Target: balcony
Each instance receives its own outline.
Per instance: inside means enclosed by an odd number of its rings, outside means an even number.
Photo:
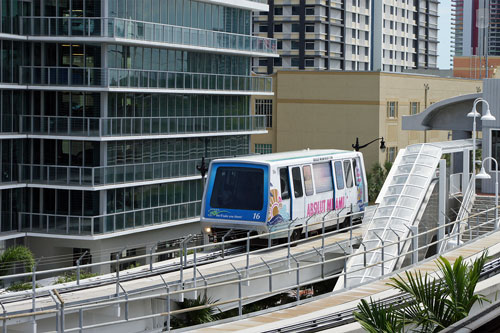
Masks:
[[[87,236],[102,235],[108,233],[117,232],[146,227],[152,227],[156,225],[165,225],[166,228],[169,222],[192,219],[198,217],[201,209],[201,201],[192,201],[185,203],[173,204],[160,207],[143,209],[98,216],[79,216],[33,213],[19,213],[21,227],[19,231],[27,232],[66,235],[83,236]]]
[[[26,134],[50,136],[74,136],[104,138],[108,137],[113,140],[135,136],[173,136],[214,133],[231,133],[261,131],[265,130],[265,116],[259,115],[233,116],[209,116],[187,117],[138,117],[94,118],[88,117],[84,118],[28,115],[20,116],[21,128],[22,133]]]
[[[277,56],[277,43],[276,39],[193,28],[164,24],[118,18],[68,17],[22,17],[20,21],[22,34],[30,36],[51,37],[72,37],[76,40],[80,38],[104,38],[125,39],[129,41],[158,43],[199,48],[210,48],[217,52],[221,50],[232,51],[238,51],[238,53],[250,53],[260,56]]]
[[[197,73],[125,69],[111,68],[107,69],[83,67],[60,67],[38,66],[20,66],[20,72],[21,84],[36,86],[81,87],[87,87],[96,90],[130,91],[165,90],[180,93],[198,93],[202,92],[211,93],[219,92],[229,94],[233,92],[241,93],[245,92],[252,93],[272,93],[272,77],[262,77]]]
[[[46,184],[62,186],[78,186],[93,187],[126,184],[128,183],[149,182],[187,177],[195,177],[201,175],[195,166],[200,164],[200,159],[193,159],[191,160],[185,160],[140,164],[132,164],[98,167],[62,166],[23,164],[19,164],[19,172],[21,176],[20,182],[39,184]],[[210,163],[212,159],[207,159],[206,162]]]

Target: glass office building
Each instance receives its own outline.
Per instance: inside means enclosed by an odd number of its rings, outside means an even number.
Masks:
[[[56,242],[71,239],[81,248],[92,248],[91,241],[127,236],[126,242],[134,242],[129,235],[153,231],[162,241],[179,235],[170,229],[198,221],[202,191],[201,177],[196,167],[204,156],[207,160],[249,153],[249,135],[265,132],[264,117],[250,114],[250,95],[272,95],[271,78],[251,75],[251,57],[277,57],[276,40],[252,36],[251,12],[269,9],[263,0],[236,0],[231,2],[215,0],[1,0],[0,62],[0,176],[0,237],[28,236],[36,248],[42,239],[52,238]],[[60,243],[60,247],[70,249],[71,245]]]

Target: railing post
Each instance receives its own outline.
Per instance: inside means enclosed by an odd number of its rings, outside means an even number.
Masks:
[[[0,306],[2,307],[3,313],[3,318],[4,316],[3,323],[2,332],[5,333],[7,333],[6,321],[5,317],[6,319],[6,310],[2,302],[0,302]],[[57,328],[57,323],[56,325],[56,330]]]
[[[249,271],[248,273],[250,261],[249,254],[250,256],[250,231],[248,231],[247,234],[246,251],[246,272],[247,278],[249,273]],[[249,281],[248,282],[249,284]]]
[[[59,318],[59,302],[56,298],[53,291],[51,290],[49,290],[49,294],[53,300],[56,305],[56,330],[58,333],[62,331],[60,331]],[[4,322],[4,328],[3,333],[7,333],[6,327],[5,324],[5,319]],[[6,312],[4,307],[4,317]],[[1,302],[0,304],[1,306]],[[3,308],[3,305],[2,306]]]
[[[296,302],[299,303],[300,299],[300,264],[293,254],[291,255],[296,264],[296,281],[297,285],[296,296]]]
[[[85,251],[79,258],[76,262],[77,268],[76,276],[77,278],[77,285],[80,285],[80,263],[82,259],[88,252],[89,251]]]
[[[348,288],[347,287],[347,258],[348,254],[347,253],[340,243],[338,243],[336,244],[340,247],[344,254],[343,270],[344,274],[343,285],[344,283],[344,289]]]
[[[171,309],[170,288],[168,284],[167,285],[166,287],[167,291],[167,331],[170,332],[170,330],[171,324],[170,326],[171,318],[171,313],[170,315]]]
[[[313,249],[317,252],[320,257],[322,262],[321,269],[321,274],[323,280],[324,278],[324,264],[325,260],[324,253],[322,253],[313,246]]]
[[[376,237],[380,240],[381,244],[381,276],[384,276],[384,263],[385,245],[385,241],[376,233],[374,233]]]
[[[225,238],[234,230],[232,229],[231,229],[223,235],[222,240],[222,258],[226,257],[225,256]]]
[[[235,267],[231,262],[230,264],[232,267],[236,272],[238,276],[239,281],[238,284],[238,306],[239,316],[241,317],[243,313],[242,312],[242,275]]]
[[[291,226],[294,222],[295,221],[291,221],[288,225],[287,243],[287,252],[288,269],[290,269],[290,254],[291,250],[290,245],[290,236],[291,238],[290,230]]]
[[[266,266],[267,266],[269,273],[269,292],[272,292],[273,289],[272,284],[272,269],[262,257],[261,258],[261,259]]]
[[[154,271],[153,270],[153,252],[156,248],[158,244],[153,245],[150,249],[150,258],[149,262],[150,266],[150,272]]]
[[[121,253],[126,250],[126,247],[123,248],[123,249],[116,254],[116,297],[119,297],[119,288],[120,274],[119,276],[120,267],[119,263],[120,261]]]
[[[364,267],[366,267],[366,253],[367,249],[366,248],[366,244],[362,242],[361,245],[363,246],[364,250],[363,255],[363,259]]]
[[[194,293],[194,298],[196,299],[198,295],[197,296],[198,292],[196,289],[197,285],[197,278],[196,274],[197,270],[197,249],[195,246],[193,254],[193,286],[195,290]]]
[[[411,241],[412,247],[412,264],[417,264],[419,260],[418,252],[419,248],[418,239],[418,227],[416,226],[412,226],[411,225],[410,230],[412,234],[412,243]]]

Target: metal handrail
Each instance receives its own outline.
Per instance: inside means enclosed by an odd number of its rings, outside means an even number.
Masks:
[[[115,68],[70,67],[51,66],[19,66],[20,76],[20,83],[28,85],[71,86],[98,88],[166,89],[205,91],[206,90],[229,91],[246,91],[268,93],[272,93],[272,78],[243,75],[186,72]]]
[[[265,115],[237,115],[215,116],[192,116],[174,117],[170,116],[164,117],[160,116],[152,117],[77,117],[26,115],[21,115],[19,118],[21,133],[43,135],[60,135],[94,137],[115,137],[122,140],[128,140],[127,136],[158,136],[200,133],[227,132],[256,131],[265,129]]]
[[[81,37],[104,37],[172,44],[203,47],[248,52],[263,53],[267,55],[277,55],[277,39],[228,32],[195,28],[168,24],[121,18],[97,17],[54,17],[32,16],[21,16],[20,21],[20,29],[23,35],[36,36],[72,37],[76,38]]]
[[[144,296],[137,296],[130,300],[119,297],[114,300],[106,300],[103,302],[93,302],[90,304],[78,304],[67,307],[67,311],[76,310],[87,310],[100,307],[107,305],[119,304],[148,299],[168,296],[169,298],[173,295],[180,294],[217,287],[226,286],[237,283],[239,284],[262,278],[267,278],[274,275],[294,272],[339,260],[345,260],[364,253],[355,253],[343,257],[330,259],[325,261],[315,262],[293,267],[274,273],[264,273],[259,275],[247,276],[243,278],[206,285],[194,288],[187,288],[159,293],[155,293]],[[149,318],[169,316],[202,308],[206,308],[224,304],[237,302],[241,305],[243,300],[253,299],[257,297],[264,297],[271,294],[280,292],[304,285],[321,281],[324,279],[315,279],[317,280],[300,283],[300,280],[295,286],[278,289],[271,291],[249,296],[240,296],[236,298],[219,302],[212,303],[195,308],[170,311],[133,318],[129,318],[129,321],[139,320]],[[441,239],[434,242],[415,248],[399,256],[405,256],[438,243]],[[402,242],[419,237],[430,232],[434,232],[443,226],[436,227],[416,235],[400,240]],[[114,324],[116,321],[82,327],[87,329],[92,328],[103,327]],[[12,316],[19,316],[19,314],[13,314],[0,318],[0,320],[8,319]],[[342,276],[345,272],[330,276],[329,279]],[[493,208],[474,215],[472,217],[485,213],[496,208]],[[27,313],[22,316],[31,316],[36,315],[36,313]],[[383,262],[377,262],[370,266],[383,264]],[[450,222],[444,226],[453,224],[455,222]],[[455,236],[448,234],[447,238]],[[479,223],[475,228],[480,227]],[[372,250],[377,250],[381,247],[374,249]]]

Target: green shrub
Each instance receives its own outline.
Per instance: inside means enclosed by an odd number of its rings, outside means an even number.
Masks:
[[[54,283],[55,285],[65,283],[72,282],[77,280],[77,277],[76,272],[72,272],[64,275],[57,278]],[[84,272],[80,272],[80,280],[94,277],[98,275],[97,273]]]
[[[24,282],[16,282],[9,286],[6,290],[9,291],[15,292],[19,291],[30,290],[32,289],[32,283],[30,282],[22,283]],[[34,286],[37,288],[41,287],[37,284]]]
[[[27,247],[23,246],[15,246],[7,249],[0,257],[0,276],[8,275],[14,271],[15,264],[24,265],[25,272],[31,272],[35,262],[34,257],[31,251]]]

